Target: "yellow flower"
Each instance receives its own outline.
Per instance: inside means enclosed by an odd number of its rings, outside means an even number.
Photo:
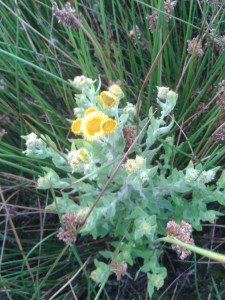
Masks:
[[[71,131],[75,134],[79,134],[82,133],[81,126],[82,119],[80,118],[78,118],[74,121],[73,122],[71,127]]]
[[[90,113],[83,118],[81,125],[81,129],[85,139],[86,139],[89,141],[94,141],[94,140],[102,138],[104,135],[105,134],[102,128],[102,125],[104,121],[108,119],[108,116],[103,113],[99,111],[95,111]]]
[[[112,93],[108,91],[103,91],[102,93],[101,91],[100,98],[101,100],[105,106],[109,108],[113,107],[116,103],[117,99],[115,95]]]
[[[110,92],[112,93],[120,99],[122,99],[124,96],[124,94],[122,90],[119,85],[114,84],[109,87],[109,92]]]
[[[97,111],[97,109],[93,107],[90,107],[87,109],[86,110],[84,113],[84,114],[86,117],[89,113]]]
[[[117,126],[117,122],[113,119],[109,118],[110,119],[106,119],[102,124],[102,128],[105,134],[110,134],[114,132]]]

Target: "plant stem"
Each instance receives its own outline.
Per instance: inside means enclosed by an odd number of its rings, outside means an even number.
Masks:
[[[101,293],[103,289],[104,288],[109,276],[109,273],[105,278],[105,279],[101,285],[101,286],[94,300],[98,300]]]
[[[153,242],[159,242],[163,241],[168,243],[177,245],[187,249],[191,251],[219,262],[225,263],[225,255],[219,254],[212,251],[207,250],[196,246],[184,243],[174,238],[170,237],[164,237],[156,240]]]

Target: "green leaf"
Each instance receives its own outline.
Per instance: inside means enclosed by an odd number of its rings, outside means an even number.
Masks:
[[[225,189],[225,170],[223,170],[221,175],[216,184],[217,184],[218,187],[222,189]]]
[[[100,284],[104,282],[107,277],[108,279],[109,274],[111,273],[109,265],[102,262],[99,262],[96,258],[94,261],[96,268],[94,271],[92,271],[90,276],[92,280],[93,280],[97,283]]]
[[[156,274],[152,274],[148,273],[147,275],[148,281],[147,287],[150,298],[152,296],[155,288],[158,290],[164,285],[164,279],[166,278],[167,274],[166,270],[165,268],[161,268],[162,271],[160,273]]]
[[[64,213],[69,212],[67,213],[72,213],[76,212],[79,208],[79,207],[75,202],[70,199],[68,195],[63,193],[62,197],[56,197],[56,200],[57,206],[56,206],[55,202],[45,207],[47,208],[44,209],[48,210],[52,210],[57,211],[57,207],[59,210],[59,213],[63,214]]]
[[[135,229],[134,232],[134,239],[137,240],[141,239],[144,235],[145,236],[151,241],[153,241],[157,226],[156,221],[156,216],[154,215],[145,217],[144,216],[135,219],[134,224]]]

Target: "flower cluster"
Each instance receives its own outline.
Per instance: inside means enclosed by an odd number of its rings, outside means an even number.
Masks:
[[[188,40],[188,45],[187,52],[190,54],[197,53],[195,54],[199,57],[202,57],[204,55],[204,51],[203,51],[201,43],[199,39],[199,36],[196,36],[198,37],[194,37],[192,40]]]
[[[177,1],[165,0],[164,3],[164,9],[167,13],[171,13],[174,9],[177,4]]]
[[[77,231],[78,227],[82,224],[85,218],[86,212],[87,214],[87,209],[83,208],[85,209],[82,209],[76,213],[70,214],[71,213],[66,213],[62,215],[63,227],[64,228],[60,227],[59,230],[59,232],[57,236],[60,239],[58,240],[62,240],[68,245],[70,245],[76,241],[77,235]]]
[[[169,221],[167,224],[167,235],[168,237],[172,237],[182,242],[187,244],[194,245],[194,241],[193,240],[190,236],[192,232],[192,226],[186,222],[185,221],[181,221],[181,225],[179,225],[173,221]],[[183,260],[190,255],[191,255],[191,251],[177,245],[171,245],[172,249],[175,250],[180,257],[181,260]]]
[[[114,119],[110,118],[104,113],[100,111],[93,107],[89,107],[84,113],[84,117],[82,118],[78,118],[72,123],[71,130],[74,134],[80,134],[82,133],[85,139],[92,142],[93,141],[97,139],[101,139],[105,134],[112,134],[115,130],[117,126],[117,122]]]
[[[74,112],[77,118],[72,122],[71,131],[75,134],[82,134],[86,140],[92,142],[101,139],[106,135],[114,133],[117,127],[118,121],[118,106],[120,101],[124,96],[123,92],[119,85],[113,84],[109,87],[107,91],[102,91],[99,96],[98,88],[97,91],[94,86],[95,81],[82,75],[75,77],[73,81],[69,81],[75,88],[81,91],[81,94],[76,94],[75,97],[78,108],[77,106],[74,110]],[[115,117],[116,119],[109,117],[109,115]]]
[[[83,75],[79,76],[76,76],[73,81],[71,80],[68,81],[77,89],[83,92],[87,91],[85,90],[89,91],[89,90],[92,86],[95,81],[96,80],[93,80]]]
[[[75,9],[72,8],[70,2],[67,2],[62,10],[59,9],[56,3],[57,2],[53,2],[52,7],[52,13],[58,20],[58,22],[63,24],[67,26],[71,29],[76,29],[80,27],[79,22],[81,22],[81,14],[76,12]]]
[[[77,223],[77,218],[76,214],[71,214],[67,213],[61,216],[64,223],[64,228],[59,227],[59,232],[57,236],[60,239],[58,240],[62,240],[68,245],[69,245],[76,241],[77,235],[76,229]]]
[[[214,140],[216,143],[220,143],[220,142],[225,140],[225,130],[224,128],[220,128],[218,129],[214,132],[212,136]]]
[[[125,171],[127,176],[126,177],[126,183],[131,186],[133,187],[133,189],[141,191],[144,187],[142,185],[149,181],[151,177],[154,177],[157,172],[158,167],[157,166],[153,167],[147,167],[147,159],[142,157],[138,155],[137,154],[135,159],[128,159],[124,165],[123,164],[123,168]]]
[[[220,35],[215,38],[214,39],[214,45],[217,51],[220,52],[224,52],[225,50],[225,35]]]
[[[131,174],[132,174],[138,170],[143,169],[146,165],[146,159],[145,159],[142,157],[137,155],[135,159],[128,159],[124,165],[126,171],[128,175]]]
[[[149,13],[146,18],[148,21],[149,19],[149,29],[152,34],[157,27],[158,19],[159,16],[158,11],[154,10],[151,16]],[[164,3],[164,11],[169,14],[171,14],[174,10],[175,7],[177,3],[177,1],[165,0]],[[165,15],[165,21],[168,22],[171,17],[169,15]]]
[[[210,182],[214,180],[217,172],[220,167],[217,167],[207,171],[206,170],[202,170],[202,166],[201,165],[197,165],[195,168],[192,162],[189,162],[189,164],[186,169],[185,180],[188,183],[197,182],[201,182],[205,184]]]
[[[136,45],[137,43],[136,39],[137,40],[138,38],[139,42],[142,36],[142,34],[140,29],[136,24],[136,26],[132,28],[129,32],[129,37],[132,43],[132,44]],[[137,35],[137,39],[136,37]]]
[[[139,186],[141,189],[142,184],[149,179],[149,176],[150,170],[146,168],[146,159],[140,156],[136,155],[136,158],[134,159],[128,159],[124,165],[124,168],[128,176],[127,179],[127,183],[130,184],[131,184],[137,188]]]
[[[146,18],[149,22],[149,29],[152,34],[155,29],[156,29],[158,21],[158,13],[155,9],[151,15],[149,13],[146,17]]]

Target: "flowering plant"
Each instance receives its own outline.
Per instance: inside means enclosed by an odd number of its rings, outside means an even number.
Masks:
[[[207,205],[217,200],[220,204],[225,205],[225,172],[214,185],[219,167],[206,171],[201,164],[195,165],[191,161],[185,170],[180,171],[171,167],[173,159],[174,140],[172,136],[168,136],[160,140],[162,136],[168,135],[174,123],[172,112],[176,104],[178,94],[166,87],[158,87],[157,101],[160,111],[155,114],[150,107],[148,117],[136,123],[135,116],[136,109],[134,105],[128,102],[125,107],[121,108],[120,101],[125,97],[120,85],[112,84],[107,91],[100,92],[101,84],[96,88],[96,81],[84,76],[79,76],[69,83],[80,92],[75,95],[76,105],[74,109],[75,118],[71,122],[71,129],[73,136],[70,149],[63,153],[58,150],[56,144],[47,136],[37,136],[34,132],[24,137],[27,149],[23,152],[28,156],[43,159],[51,157],[55,167],[51,168],[43,167],[44,175],[37,180],[37,188],[46,190],[51,189],[54,200],[46,209],[58,211],[61,222],[58,237],[69,245],[75,242],[78,234],[85,235],[89,234],[94,238],[107,236],[111,237],[110,248],[105,251],[101,251],[102,261],[95,260],[96,269],[91,273],[91,279],[102,285],[112,273],[116,274],[118,280],[130,271],[128,266],[134,265],[137,258],[141,258],[143,263],[137,273],[143,272],[147,273],[149,295],[153,295],[154,289],[162,287],[167,274],[166,268],[160,265],[159,258],[163,252],[159,247],[159,242],[163,240],[160,236],[167,236],[167,243],[175,240],[173,249],[177,251],[182,260],[192,253],[184,248],[185,243],[193,252],[194,242],[191,237],[192,227],[197,230],[201,230],[201,221],[213,222],[221,213],[208,209]],[[64,179],[59,176],[56,170],[63,170],[67,175]],[[53,189],[61,193],[61,197],[54,197]],[[71,195],[76,196],[76,202],[71,199]],[[175,221],[183,226],[177,225]]]

